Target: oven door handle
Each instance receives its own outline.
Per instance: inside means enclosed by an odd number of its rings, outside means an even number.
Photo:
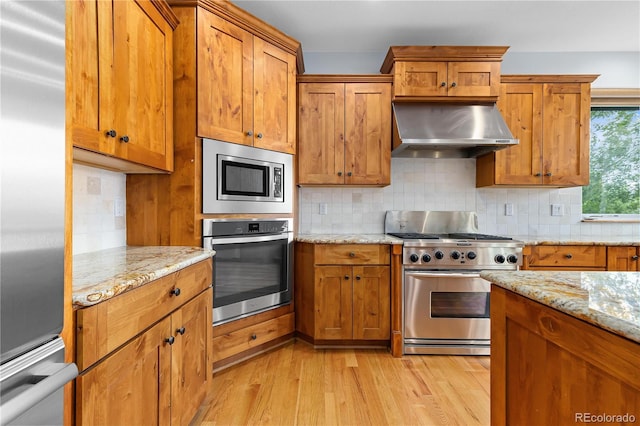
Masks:
[[[233,237],[227,237],[217,238],[207,237],[211,242],[211,246],[218,245],[230,244],[243,243],[253,243],[273,241],[284,240],[290,240],[290,233],[280,233],[282,234],[266,235],[245,236]]]
[[[406,271],[405,274],[409,276],[413,276],[427,278],[434,278],[438,277],[447,278],[479,278],[481,273],[477,272],[471,272],[467,273],[461,272],[449,272],[427,271]]]

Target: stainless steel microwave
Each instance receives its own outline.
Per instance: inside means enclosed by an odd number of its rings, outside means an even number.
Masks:
[[[292,155],[248,146],[209,139],[203,139],[202,160],[202,174],[203,178],[202,187],[203,213],[292,213],[293,178]]]

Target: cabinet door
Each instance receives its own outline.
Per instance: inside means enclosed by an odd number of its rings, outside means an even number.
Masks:
[[[316,268],[314,308],[315,314],[315,339],[332,339],[343,340],[352,338],[352,267],[321,266]]]
[[[253,36],[248,32],[232,24],[201,8],[197,8],[198,31],[197,38],[197,132],[198,136],[247,145],[253,145],[253,137],[247,133],[253,132]]]
[[[346,85],[345,108],[345,169],[346,173],[345,184],[363,184],[390,185],[391,124],[391,84],[377,83],[350,83]]]
[[[176,337],[172,349],[172,408],[171,413],[173,425],[187,425],[195,415],[205,397],[212,378],[212,304],[213,296],[211,287],[171,315],[172,334]]]
[[[447,96],[458,96],[481,97],[498,96],[500,93],[500,66],[499,62],[449,62],[447,72],[448,91]]]
[[[353,266],[353,339],[362,339],[385,340],[390,338],[390,268],[386,266]]]
[[[640,271],[639,248],[635,247],[607,247],[607,271]]]
[[[295,154],[296,128],[296,57],[258,38],[254,38],[254,135],[253,143],[254,147]]]
[[[495,152],[495,184],[534,185],[542,184],[542,85],[536,84],[505,83],[502,87],[502,91],[498,101],[497,105],[507,125],[515,137],[519,139],[520,144]]]
[[[550,83],[544,85],[543,110],[543,172],[544,185],[575,186],[588,185],[589,181],[590,84],[580,83]]]
[[[170,423],[171,397],[170,379],[171,375],[171,346],[164,340],[172,335],[170,318],[166,318],[136,338],[76,379],[76,420],[79,425],[96,425],[153,424],[157,425]]]
[[[424,96],[447,96],[447,62],[409,62],[397,61],[394,66],[394,97],[404,96],[411,97]]]
[[[344,180],[344,152],[345,96],[343,83],[300,83],[299,88],[299,130],[298,163],[298,184],[342,184]]]
[[[67,4],[66,25],[67,31],[66,40],[67,58],[67,116],[70,123],[73,146],[104,153],[111,154],[115,151],[115,139],[107,136],[106,132],[114,128],[114,118],[112,108],[114,104],[113,77],[112,71],[114,59],[113,51],[112,28],[113,17],[110,1],[72,1]]]
[[[173,170],[173,160],[172,95],[173,91],[172,60],[172,28],[149,0],[113,1],[114,81],[117,141],[116,155],[121,158],[165,170]]]

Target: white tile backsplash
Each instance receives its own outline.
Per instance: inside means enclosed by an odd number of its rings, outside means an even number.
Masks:
[[[319,188],[307,187],[299,188],[299,233],[384,233],[384,216],[387,210],[459,210],[474,211],[478,213],[480,231],[484,233],[534,238],[541,237],[565,238],[621,236],[640,238],[640,225],[636,223],[596,223],[582,222],[582,188],[475,188],[475,159],[415,159],[393,158],[391,164],[391,185],[383,188]],[[551,216],[551,203],[563,204],[564,216]],[[513,203],[515,211],[513,216],[505,216],[505,203]],[[328,203],[327,215],[319,215],[319,203]]]
[[[115,216],[115,207],[116,199],[126,206],[126,175],[86,166],[74,164],[73,169],[73,255],[126,245],[126,209],[123,216]]]

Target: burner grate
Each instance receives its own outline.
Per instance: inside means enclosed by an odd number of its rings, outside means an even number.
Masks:
[[[442,236],[433,234],[413,233],[386,233],[389,235],[394,236],[398,238],[405,239],[440,239],[441,237]]]
[[[484,240],[513,240],[509,237],[498,236],[486,234],[468,233],[452,233],[447,235],[448,237],[456,239]]]

